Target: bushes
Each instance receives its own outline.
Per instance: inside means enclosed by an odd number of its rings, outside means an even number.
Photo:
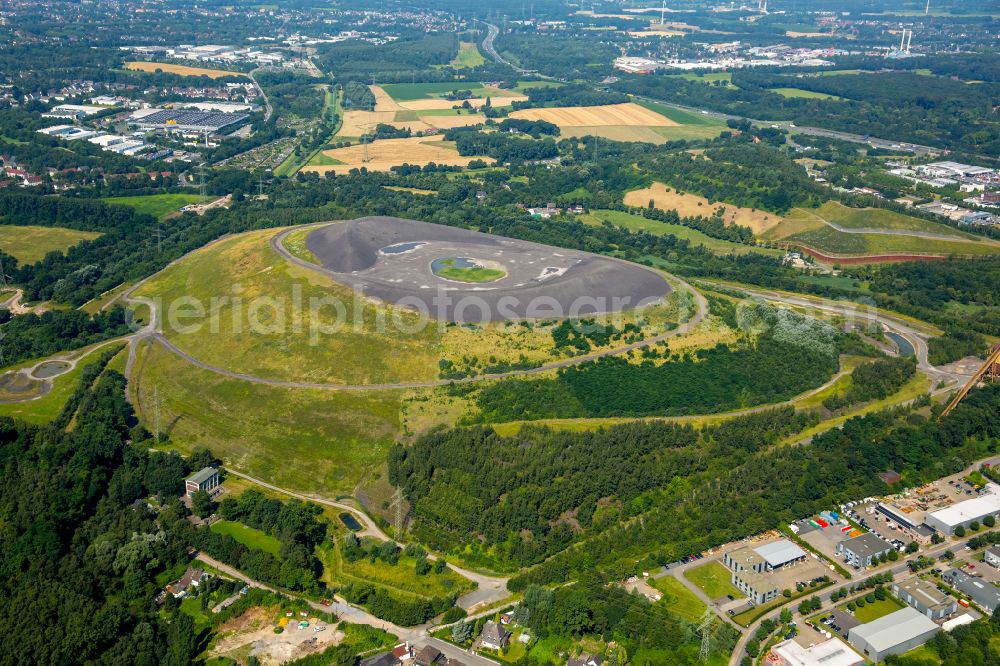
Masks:
[[[858,366],[852,373],[852,382],[848,391],[842,395],[834,395],[824,399],[823,406],[832,411],[848,406],[872,400],[883,399],[899,390],[916,372],[916,357],[883,358]]]
[[[454,606],[454,597],[435,597],[428,601],[420,598],[404,598],[390,593],[381,588],[369,585],[352,583],[340,589],[341,595],[351,603],[363,605],[375,616],[401,626],[413,626],[421,624]]]

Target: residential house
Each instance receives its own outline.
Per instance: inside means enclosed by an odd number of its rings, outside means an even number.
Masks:
[[[442,653],[431,645],[426,645],[418,651],[414,659],[415,666],[432,666],[438,663],[442,657]]]
[[[488,649],[501,650],[507,646],[512,633],[495,622],[491,621],[487,621],[484,625],[479,638],[481,646]]]
[[[199,586],[201,581],[207,578],[209,574],[199,569],[189,567],[181,578],[177,582],[166,585],[166,590],[176,598],[180,598],[184,597],[192,586],[196,587]]]
[[[567,666],[602,666],[604,662],[603,656],[597,655],[593,655],[587,652],[583,652],[578,657],[570,658],[567,662]]]

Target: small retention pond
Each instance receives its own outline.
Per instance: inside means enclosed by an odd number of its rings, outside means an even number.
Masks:
[[[359,531],[363,528],[361,525],[353,515],[347,512],[343,512],[339,514],[340,521],[351,531]]]
[[[887,332],[886,334],[896,345],[899,350],[900,356],[911,356],[915,354],[915,351],[911,343],[903,337],[894,332]]]
[[[60,375],[69,370],[70,364],[64,361],[46,361],[37,366],[32,372],[32,376],[37,379],[46,379]]]

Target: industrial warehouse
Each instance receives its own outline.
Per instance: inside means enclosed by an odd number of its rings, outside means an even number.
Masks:
[[[136,111],[131,115],[130,122],[143,130],[193,131],[198,132],[216,132],[236,124],[248,118],[248,114],[244,113],[180,110],[173,110],[152,108]]]

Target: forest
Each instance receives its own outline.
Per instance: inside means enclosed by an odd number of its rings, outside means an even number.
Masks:
[[[450,68],[434,69],[433,65],[445,65],[455,57],[458,51],[458,37],[454,34],[430,33],[415,30],[406,32],[388,48],[358,40],[350,40],[329,44],[323,44],[318,47],[317,65],[325,71],[332,72],[335,82],[346,83],[351,80],[382,83],[413,82],[414,78],[424,82],[453,80],[454,76]]]
[[[914,406],[850,419],[843,428],[827,431],[803,446],[770,446],[815,423],[816,416],[783,408],[736,418],[699,432],[687,426],[653,422],[634,423],[586,432],[551,431],[545,428],[523,428],[515,437],[501,437],[488,427],[446,429],[423,436],[411,448],[394,447],[389,454],[390,481],[402,486],[413,508],[414,532],[423,542],[446,551],[465,546],[464,556],[505,570],[543,562],[511,579],[511,589],[518,590],[531,583],[548,584],[574,578],[596,566],[613,579],[770,528],[838,503],[886,491],[877,473],[894,468],[911,484],[953,472],[992,451],[989,438],[1000,435],[1000,385],[975,392],[941,423],[922,414],[927,401],[918,401]],[[641,514],[642,522],[628,519]]]
[[[8,311],[0,309],[0,338],[3,342],[3,363],[14,364],[22,361],[47,357],[61,351],[73,350],[129,333],[132,329],[126,311],[120,305],[92,316],[79,310],[49,310],[40,315],[28,313],[12,317]]]
[[[125,377],[107,370],[85,390],[72,430],[30,426],[6,418],[0,419],[0,461],[5,481],[0,486],[0,511],[5,516],[0,541],[0,565],[5,584],[0,591],[0,619],[5,627],[24,627],[25,618],[31,618],[32,631],[5,631],[0,638],[0,652],[9,663],[93,663],[185,666],[199,650],[200,638],[189,615],[177,612],[160,613],[152,601],[161,588],[155,575],[187,560],[188,543],[174,538],[149,511],[133,509],[134,500],[179,487],[189,468],[173,455],[150,452],[124,396]],[[176,506],[164,513],[178,512]]]

